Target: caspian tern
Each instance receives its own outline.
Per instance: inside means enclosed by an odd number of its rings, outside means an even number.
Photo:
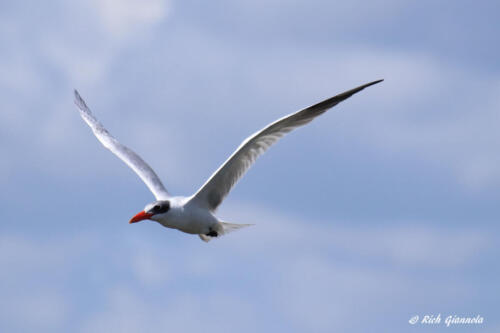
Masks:
[[[197,234],[203,241],[207,242],[213,238],[250,225],[229,223],[219,220],[214,214],[217,208],[233,187],[260,155],[287,133],[298,127],[305,125],[315,118],[349,97],[365,88],[383,81],[378,80],[360,86],[342,93],[279,119],[245,139],[230,157],[221,165],[195,194],[189,197],[175,196],[170,195],[152,168],[136,153],[115,139],[93,115],[77,91],[74,91],[75,102],[84,121],[88,124],[99,141],[107,148],[133,169],[155,196],[156,201],[146,205],[144,210],[133,216],[129,223],[133,223],[149,219],[157,222],[166,227],[176,229],[191,234]]]

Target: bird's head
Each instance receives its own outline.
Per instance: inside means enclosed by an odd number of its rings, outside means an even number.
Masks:
[[[170,202],[166,200],[158,201],[148,204],[144,209],[144,210],[135,215],[128,223],[133,223],[148,219],[157,221],[160,217],[168,212],[170,208]]]

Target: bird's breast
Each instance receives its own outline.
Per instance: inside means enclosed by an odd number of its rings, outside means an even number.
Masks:
[[[163,219],[159,221],[165,227],[177,229],[190,234],[205,234],[209,232],[211,226],[218,222],[217,218],[214,215],[207,211],[206,212],[195,209],[190,209],[186,207],[179,207],[177,208],[173,208],[168,212]]]

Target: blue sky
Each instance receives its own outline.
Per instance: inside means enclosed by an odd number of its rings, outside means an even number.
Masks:
[[[498,332],[498,310],[500,159],[499,155],[500,51],[497,1],[269,1],[82,0],[0,2],[0,150],[1,221],[0,246],[0,330],[11,332],[207,331],[346,332],[424,332],[430,328],[408,325],[410,316],[427,314],[484,316],[485,324],[473,327],[452,327],[453,332]],[[245,137],[279,117],[363,83],[381,78],[386,81],[362,92],[280,141],[252,167],[219,209],[218,215],[225,220],[257,225],[207,244],[194,237],[147,222],[129,225],[127,220],[154,198],[134,173],[99,144],[75,111],[71,89],[77,88],[100,120],[118,139],[135,150],[156,170],[171,193],[188,195],[195,191]],[[447,329],[443,325],[431,328],[437,332]]]

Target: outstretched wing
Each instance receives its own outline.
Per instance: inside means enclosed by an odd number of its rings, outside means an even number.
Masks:
[[[75,103],[79,110],[80,114],[83,119],[89,126],[92,130],[94,134],[101,143],[123,161],[132,169],[133,169],[154,195],[158,201],[169,198],[170,196],[162,183],[156,174],[148,164],[138,155],[133,151],[116,140],[93,115],[88,107],[77,91],[74,90]]]
[[[225,162],[219,168],[196,193],[192,199],[198,204],[211,210],[215,210],[237,182],[245,173],[254,162],[261,155],[272,145],[289,132],[296,128],[306,124],[316,117],[322,114],[342,101],[369,86],[379,83],[384,80],[378,80],[360,86],[330,98],[292,114],[284,117],[270,124],[263,129],[248,137]]]

